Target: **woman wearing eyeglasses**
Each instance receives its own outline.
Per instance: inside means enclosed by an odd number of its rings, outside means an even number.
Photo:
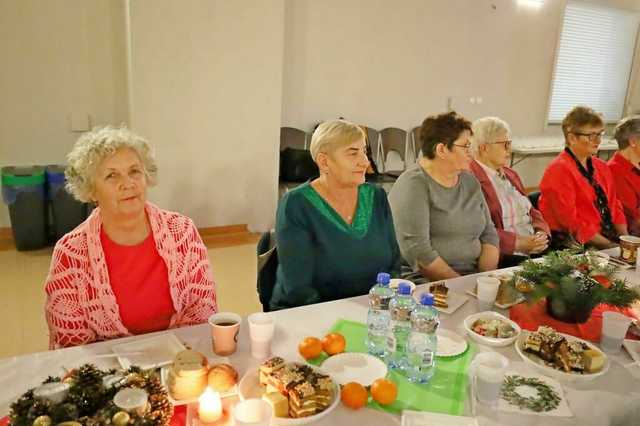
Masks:
[[[550,230],[542,215],[531,203],[525,193],[521,179],[515,171],[506,166],[511,156],[511,137],[509,125],[498,117],[487,117],[474,121],[472,128],[473,132],[472,147],[474,158],[469,168],[479,181],[500,240],[500,267],[515,266],[527,256],[540,253],[548,247]]]
[[[619,149],[608,163],[616,185],[616,190],[624,211],[627,221],[629,230],[632,235],[640,236],[640,115],[625,118],[619,122],[614,131],[614,136],[617,141]]]
[[[423,156],[416,165],[409,168],[399,177],[389,194],[389,199],[400,250],[413,273],[420,274],[429,281],[451,278],[466,274],[497,269],[499,254],[499,239],[478,182],[469,171],[471,141],[471,122],[453,112],[426,117],[422,125],[420,133]]]
[[[600,114],[588,107],[576,106],[565,117],[562,123],[562,127],[565,139],[565,149],[546,168],[540,184],[541,195],[539,203],[540,210],[552,230],[553,244],[560,247],[568,240],[574,239],[579,243],[602,249],[616,246],[619,236],[627,233],[627,225],[621,204],[617,197],[614,181],[610,171],[605,162],[596,157],[603,133],[604,123]]]

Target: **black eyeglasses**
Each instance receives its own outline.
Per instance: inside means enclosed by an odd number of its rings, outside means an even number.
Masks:
[[[570,132],[578,136],[584,136],[588,138],[589,142],[593,142],[597,140],[599,140],[605,135],[605,131],[602,131],[598,132],[588,133],[574,132]]]
[[[508,150],[512,145],[512,140],[506,140],[502,141],[498,141],[490,143],[491,144],[499,145],[503,145],[505,150]]]

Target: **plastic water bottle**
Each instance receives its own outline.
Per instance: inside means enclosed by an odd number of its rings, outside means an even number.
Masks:
[[[389,309],[391,317],[391,325],[387,340],[387,349],[389,353],[387,362],[389,367],[395,369],[403,369],[407,366],[406,353],[407,341],[411,328],[411,323],[410,316],[416,305],[415,299],[411,296],[411,288],[409,283],[401,282],[398,286],[397,294],[391,301],[389,305]]]
[[[407,344],[407,365],[406,369],[407,377],[410,381],[417,383],[427,383],[433,375],[435,370],[437,347],[437,337],[436,332],[439,325],[439,319],[437,310],[433,307],[434,299],[432,294],[428,293],[422,294],[419,302],[411,314],[411,330]]]
[[[366,341],[368,352],[373,355],[385,359],[386,357],[386,339],[390,322],[389,303],[395,292],[389,287],[390,277],[388,273],[380,272],[377,276],[377,283],[373,286],[369,292],[369,308],[367,318],[367,322],[368,332]]]

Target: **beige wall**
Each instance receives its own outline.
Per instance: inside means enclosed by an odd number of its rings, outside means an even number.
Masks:
[[[65,156],[79,134],[70,131],[70,114],[89,115],[93,124],[120,123],[126,121],[127,114],[126,105],[123,2],[116,0],[70,0],[60,1],[18,0],[0,0],[0,94],[0,166],[59,163],[64,162]],[[0,204],[0,227],[9,226],[8,210],[5,205]]]
[[[272,225],[277,199],[277,182],[279,130],[281,120],[284,19],[284,0],[257,1],[197,0],[179,1],[167,0],[148,2],[137,0],[131,2],[132,56],[132,126],[155,145],[159,166],[160,182],[150,197],[163,207],[180,211],[190,216],[200,227],[247,223],[252,229],[265,230]]]
[[[69,114],[90,114],[93,124],[128,122],[155,145],[160,167],[160,183],[149,196],[161,206],[187,213],[202,227],[248,222],[255,230],[271,226],[276,199],[278,126],[289,125],[309,129],[318,121],[341,115],[375,127],[396,126],[408,128],[419,123],[426,114],[445,110],[450,97],[454,108],[471,118],[489,114],[501,115],[511,124],[516,137],[558,132],[544,126],[556,44],[565,0],[548,0],[540,10],[519,8],[515,0],[390,1],[386,0],[249,0],[232,2],[227,0],[148,1],[142,0],[66,0],[62,1],[0,0],[0,54],[3,59],[0,81],[0,165],[61,162],[78,135],[69,129]],[[518,168],[527,185],[535,185],[549,157],[524,161]],[[640,111],[640,60],[636,60],[629,107]],[[131,14],[131,91],[127,86],[126,11]],[[592,0],[605,4],[640,10],[638,0]],[[0,227],[9,225],[7,208],[0,205]],[[470,104],[470,97],[483,97],[483,104]],[[128,111],[127,96],[132,95],[132,110]]]

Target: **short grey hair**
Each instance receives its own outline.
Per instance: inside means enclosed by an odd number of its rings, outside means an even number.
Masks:
[[[472,127],[473,136],[472,139],[472,149],[474,154],[478,154],[480,145],[494,143],[499,133],[506,131],[509,136],[511,132],[509,125],[503,120],[497,117],[484,117],[473,122]]]
[[[366,139],[364,131],[360,126],[345,120],[335,120],[321,123],[313,133],[310,146],[311,155],[313,160],[317,162],[317,156],[319,152],[330,153],[340,146],[347,145],[362,139]]]
[[[125,127],[115,128],[111,126],[95,127],[92,131],[81,135],[70,152],[67,156],[68,166],[65,172],[67,181],[66,188],[76,199],[82,202],[91,202],[93,193],[95,189],[95,179],[98,167],[108,157],[121,148],[128,148],[134,150],[138,155],[143,166],[148,186],[154,186],[157,180],[157,167],[151,147],[146,140]]]
[[[618,143],[619,150],[626,149],[629,145],[629,139],[634,136],[640,136],[640,115],[636,115],[634,116],[630,116],[623,119],[617,124],[614,130],[614,137]]]

